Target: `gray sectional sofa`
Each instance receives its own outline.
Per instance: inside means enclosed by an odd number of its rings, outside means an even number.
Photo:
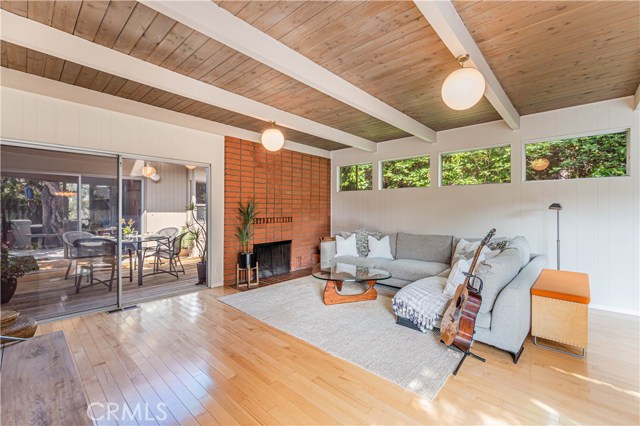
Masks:
[[[531,301],[530,290],[543,268],[547,267],[547,258],[543,255],[531,255],[528,249],[528,244],[525,239],[526,248],[517,247],[509,250],[518,250],[519,256],[514,270],[515,276],[506,283],[496,283],[498,287],[492,286],[493,282],[485,282],[486,302],[483,296],[483,305],[476,321],[476,340],[511,353],[516,364],[522,351],[523,343],[530,330],[530,317]],[[376,268],[386,270],[392,274],[392,278],[380,282],[380,284],[401,288],[413,283],[443,290],[451,267],[452,257],[459,239],[449,235],[418,235],[399,232],[389,234],[391,253],[395,259],[386,259],[368,258],[366,249],[359,248],[359,256],[344,256],[336,257],[336,241],[326,241],[321,244],[321,262],[335,262]],[[492,287],[495,294],[491,295]]]

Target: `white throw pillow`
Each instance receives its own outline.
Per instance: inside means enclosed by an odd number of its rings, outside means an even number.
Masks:
[[[480,241],[472,242],[467,241],[461,238],[457,245],[452,258],[452,268],[458,260],[463,259],[473,259],[475,253],[481,242]],[[484,260],[487,260],[496,256],[500,253],[500,250],[491,250],[486,246],[484,246],[481,252],[484,256]],[[478,264],[483,260],[479,259]]]
[[[464,283],[466,277],[463,273],[468,273],[473,259],[467,259],[461,258],[454,264],[448,277],[446,285],[443,291],[443,293],[450,297],[453,297],[458,286]],[[476,274],[481,263],[486,259],[484,249],[480,255],[476,264],[473,274]],[[490,256],[494,258],[496,254],[489,250],[488,253],[492,255]],[[497,250],[498,254],[499,250]]]
[[[379,240],[374,237],[369,235],[368,238],[368,244],[369,252],[367,258],[380,258],[393,260],[390,248],[389,236],[387,235],[383,237]]]
[[[356,234],[354,233],[347,238],[344,238],[339,235],[336,236],[336,253],[335,257],[346,256],[358,256],[356,241]]]

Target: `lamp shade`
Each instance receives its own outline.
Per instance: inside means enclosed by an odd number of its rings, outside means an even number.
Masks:
[[[455,110],[465,110],[470,108],[476,104],[482,97],[484,93],[486,84],[483,76],[476,68],[461,68],[451,73],[445,80],[442,87],[441,93],[443,100],[447,106]]]
[[[284,143],[284,137],[281,131],[275,128],[269,128],[262,133],[261,140],[262,145],[269,151],[278,151],[283,147]]]
[[[142,175],[145,177],[149,178],[156,174],[156,170],[153,166],[146,164],[142,169]]]

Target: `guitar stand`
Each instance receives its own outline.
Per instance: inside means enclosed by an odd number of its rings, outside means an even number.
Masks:
[[[482,362],[486,362],[486,359],[479,356],[475,354],[468,350],[464,352],[454,345],[449,346],[454,349],[461,353],[463,353],[463,356],[453,373],[454,376],[456,376],[467,356],[470,356]]]

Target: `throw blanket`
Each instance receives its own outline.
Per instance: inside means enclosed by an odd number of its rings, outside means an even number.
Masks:
[[[451,297],[443,293],[438,277],[432,277],[417,281],[399,290],[394,297],[392,303],[392,307],[395,314],[409,319],[423,332],[427,332],[437,325],[441,313],[444,309]]]

